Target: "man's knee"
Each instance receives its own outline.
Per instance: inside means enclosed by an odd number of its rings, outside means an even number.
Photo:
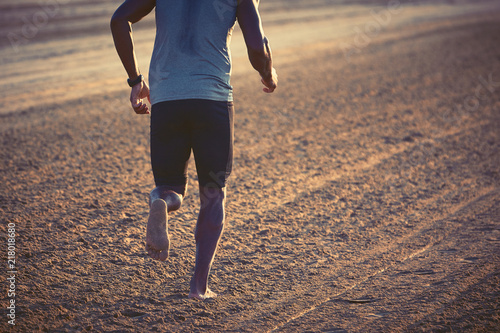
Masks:
[[[159,186],[152,190],[150,194],[150,204],[157,199],[163,199],[167,203],[168,211],[173,211],[179,209],[182,203],[183,198],[186,190],[186,186],[176,186],[162,185],[164,186]]]
[[[220,207],[224,205],[226,193],[225,192],[225,188],[221,188],[216,186],[200,186],[200,195],[201,209],[208,208],[216,208]]]
[[[221,229],[224,223],[224,214],[225,192],[225,188],[213,187],[206,187],[200,186],[200,218],[205,221],[205,228],[208,228],[214,231]]]

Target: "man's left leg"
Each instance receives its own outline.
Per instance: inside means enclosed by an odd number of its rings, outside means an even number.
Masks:
[[[151,191],[149,203],[150,205],[150,213],[148,219],[146,233],[146,250],[151,258],[162,261],[164,261],[169,257],[170,240],[168,234],[168,213],[176,210],[180,208],[186,187],[184,186],[159,186]]]
[[[170,245],[168,234],[168,213],[179,208],[186,193],[187,179],[187,165],[191,153],[190,136],[186,123],[186,117],[183,101],[168,101],[153,104],[151,114],[151,161],[156,187],[150,194],[150,213],[147,224],[146,233],[146,250],[153,259],[164,261],[168,258]]]
[[[211,187],[200,186],[200,199],[201,205],[198,219],[195,231],[196,247],[196,261],[194,274],[191,280],[189,297],[202,300],[218,296],[208,288],[208,278],[217,247],[223,231],[225,216],[224,206],[225,202],[225,188]]]

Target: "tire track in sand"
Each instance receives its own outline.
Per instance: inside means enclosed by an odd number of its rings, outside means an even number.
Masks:
[[[432,270],[428,270],[434,260],[443,260],[439,255],[438,251],[455,253],[454,259],[444,266],[446,271],[444,276],[439,279],[434,276],[434,284],[439,285],[444,280],[455,273],[462,273],[464,265],[458,257],[458,252],[463,256],[467,256],[466,246],[475,245],[476,256],[482,250],[482,265],[486,265],[486,272],[484,268],[479,276],[455,288],[457,293],[467,289],[472,284],[495,271],[495,265],[492,261],[495,257],[494,247],[489,249],[487,243],[477,242],[470,232],[476,225],[481,226],[481,221],[475,220],[476,216],[481,214],[489,216],[488,212],[497,207],[500,199],[500,188],[494,188],[474,199],[454,207],[455,211],[420,231],[418,237],[422,237],[428,229],[434,229],[441,224],[446,226],[446,233],[421,249],[414,252],[392,265],[384,268],[348,287],[343,291],[331,296],[295,315],[271,329],[270,332],[281,331],[293,332],[299,328],[302,332],[308,328],[326,330],[340,330],[348,328],[353,331],[365,331],[369,329],[378,330],[390,330],[391,325],[396,319],[404,323],[405,319],[393,315],[398,312],[391,304],[404,303],[400,299],[409,300],[403,295],[408,293],[415,294],[415,289],[422,288],[418,283],[408,286],[407,275],[413,271],[418,275],[426,276],[437,274]],[[363,312],[370,312],[363,317],[361,313],[357,314],[359,318],[352,318],[345,312],[357,310],[346,305],[345,299],[367,299],[367,296],[375,299],[366,301],[371,304],[381,298],[383,302],[379,302]],[[412,316],[411,323],[421,320],[426,315],[441,311],[447,306],[434,306],[430,305],[424,309],[419,309],[420,305],[413,299],[414,303],[409,305],[401,304],[402,307],[410,307],[410,313],[419,313]],[[443,291],[433,290],[435,298],[443,298]],[[329,313],[336,313],[336,319],[324,317]],[[383,274],[388,275],[391,282],[377,276]],[[470,244],[459,244],[461,239],[467,239]],[[379,319],[378,328],[374,327],[373,319]],[[475,262],[479,258],[471,257],[470,261]],[[420,292],[429,292],[430,287]],[[339,304],[326,304],[334,301]],[[393,317],[388,315],[392,309]],[[390,293],[384,288],[390,288]],[[451,302],[445,299],[441,302]],[[347,327],[345,321],[350,321]],[[473,227],[469,222],[474,221]],[[443,275],[441,271],[437,275]],[[420,271],[415,269],[420,267]]]

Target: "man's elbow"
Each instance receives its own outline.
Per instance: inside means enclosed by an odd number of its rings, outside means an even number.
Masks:
[[[116,28],[125,24],[130,24],[129,20],[122,14],[121,14],[118,9],[112,16],[110,22],[110,26],[112,30],[115,28]]]
[[[270,57],[270,50],[269,43],[266,37],[264,37],[258,41],[254,41],[254,43],[247,43],[247,50],[250,57],[251,58],[266,58],[266,59]]]

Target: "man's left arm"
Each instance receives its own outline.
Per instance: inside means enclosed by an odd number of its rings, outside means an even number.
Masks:
[[[129,78],[129,82],[137,82],[132,88],[130,99],[134,111],[139,114],[149,114],[148,106],[141,101],[145,98],[149,98],[149,87],[143,80],[139,79],[140,73],[135,55],[132,29],[131,25],[137,22],[152,11],[156,4],[156,0],[126,0],[115,12],[111,19],[110,25],[116,50],[127,73]]]

